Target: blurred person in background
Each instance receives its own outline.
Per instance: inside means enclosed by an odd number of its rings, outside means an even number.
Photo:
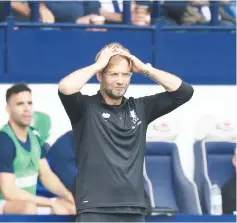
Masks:
[[[106,23],[123,23],[123,14],[122,16],[123,8],[123,0],[107,0],[105,1],[101,0],[97,0],[99,1],[94,1],[94,4],[97,4],[97,6],[99,9],[99,13],[105,17],[106,21]]]
[[[220,22],[221,25],[232,25],[236,24],[235,17],[234,17],[230,14],[225,9],[229,8],[231,3],[231,0],[223,0],[219,2],[219,11],[218,18]],[[210,7],[211,3],[210,1],[198,0],[191,0],[190,3],[190,7],[197,10],[200,15],[204,17],[205,21],[204,22],[208,24],[211,20],[211,11]]]
[[[119,43],[111,43],[103,48],[97,55],[94,64],[79,69],[68,75],[60,81],[58,94],[70,120],[72,125],[76,151],[76,161],[79,170],[76,177],[74,185],[74,196],[78,213],[77,222],[114,221],[118,222],[125,221],[130,222],[134,221],[141,222],[145,221],[144,217],[146,210],[146,205],[144,189],[143,169],[147,126],[156,119],[174,110],[185,103],[190,100],[193,94],[193,88],[179,78],[167,72],[162,71],[142,62]],[[165,88],[165,92],[146,97],[136,98],[131,97],[128,99],[123,96],[130,84],[132,72],[140,73],[160,84]],[[82,95],[81,88],[96,74],[100,85],[100,90],[94,96]]]
[[[164,21],[165,24],[192,25],[207,25],[209,24],[211,20],[211,16],[210,1],[200,0],[189,0],[187,1],[165,1],[161,4],[162,14]],[[231,15],[230,11],[226,10],[230,5],[230,0],[223,0],[225,1],[220,1],[219,10],[219,18],[221,25],[232,25],[236,23],[235,21],[235,17]]]
[[[96,1],[91,1],[89,8],[89,10],[91,5],[94,5],[93,9],[94,8],[98,8],[98,10],[99,14],[105,18],[105,23],[112,24],[118,24],[116,23],[122,24],[123,22],[123,0],[111,0],[107,1],[100,0]],[[150,25],[150,5],[151,7],[150,1],[131,1],[131,24],[136,25]]]
[[[222,194],[222,204],[223,214],[233,214],[237,211],[236,208],[236,149],[232,159],[232,163],[235,170],[234,173],[233,177],[225,183],[221,190]]]
[[[80,24],[104,24],[104,19],[99,16],[98,8],[94,5],[93,1],[45,1],[45,4],[53,14],[55,17],[56,22],[68,22]]]
[[[12,14],[13,14],[15,20],[21,22],[27,22],[31,21],[31,1],[11,1]],[[54,23],[55,21],[54,15],[52,13],[47,7],[44,2],[40,2],[39,7],[39,11],[40,21],[44,23]],[[0,3],[0,21],[4,21],[6,19],[5,10],[5,4],[3,4],[8,2],[6,1]]]
[[[197,19],[199,14],[199,17],[200,15],[201,21],[199,20],[198,19],[197,24],[201,23],[205,24],[209,24],[211,20],[211,11],[210,7],[211,2],[210,1],[198,0],[191,0],[189,1],[188,10],[190,10],[193,12],[198,12],[198,14],[196,17]],[[221,25],[232,25],[236,23],[235,20],[235,18],[233,17],[225,11],[225,8],[228,8],[230,5],[231,1],[229,0],[223,0],[219,2],[219,11],[218,18],[220,22]],[[186,18],[184,17],[184,22],[188,21],[189,20],[185,20]]]
[[[33,129],[30,126],[32,120],[33,112],[32,97],[31,90],[26,84],[15,84],[7,90],[6,97],[7,106],[6,107],[9,117],[8,123],[1,128],[0,133],[0,192],[0,212],[4,214],[35,214],[43,212],[58,214],[71,214],[75,213],[75,209],[74,200],[70,191],[66,189],[57,176],[53,173],[48,164],[37,132]],[[49,199],[42,197],[36,196],[36,186],[38,176],[45,187],[59,197],[56,199]]]
[[[162,12],[161,14],[164,19],[163,18],[163,23],[165,24],[169,24],[173,25],[177,24],[178,25],[187,25],[204,24],[206,21],[204,15],[200,14],[197,7],[193,5],[193,1],[164,1],[161,5]]]
[[[219,13],[219,18],[222,26],[223,25],[236,25],[236,2],[234,2],[230,0],[222,0],[221,2],[220,0]]]
[[[236,0],[229,0],[229,3],[225,5],[227,6],[224,7],[224,11],[233,18],[237,19],[236,18]]]
[[[39,10],[40,20],[45,23],[64,22],[70,22],[80,24],[104,24],[104,18],[98,15],[98,9],[94,8],[94,4],[90,5],[90,1],[87,2],[83,1],[41,1],[39,6]],[[16,21],[25,21],[30,22],[31,10],[32,1],[12,1],[11,4],[13,15]],[[5,16],[4,5],[2,2],[0,5],[0,21],[5,21]],[[88,13],[88,11],[92,11],[94,13]],[[90,10],[87,9],[89,6]]]
[[[150,9],[148,5],[144,4],[135,4],[134,7],[133,11],[131,13],[131,23],[134,25],[141,26],[150,25],[151,23]]]

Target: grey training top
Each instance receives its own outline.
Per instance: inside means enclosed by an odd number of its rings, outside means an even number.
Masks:
[[[139,210],[143,210],[146,206],[144,195],[143,165],[146,141],[146,133],[148,124],[159,117],[170,112],[186,102],[193,96],[193,88],[183,81],[182,84],[176,91],[159,93],[152,96],[148,96],[135,99],[131,97],[130,99],[123,98],[121,105],[115,106],[106,104],[100,92],[92,96],[83,95],[79,92],[71,95],[64,95],[59,92],[59,96],[71,122],[73,131],[79,171],[75,180],[75,197],[77,209],[79,212],[87,211],[91,212],[101,210],[101,212],[111,212],[111,210],[117,210],[114,212],[123,212],[129,209]]]

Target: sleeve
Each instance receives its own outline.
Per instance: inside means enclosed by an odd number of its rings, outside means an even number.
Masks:
[[[143,104],[145,113],[145,117],[148,124],[158,118],[174,110],[191,99],[192,96],[194,91],[191,85],[188,84],[184,82],[183,81],[181,85],[176,91],[170,92],[164,92],[160,93],[150,96],[143,97],[138,99]]]
[[[44,143],[41,147],[41,159],[45,158],[46,156],[46,151],[48,150],[47,146],[48,148],[48,144],[46,143]]]
[[[86,110],[86,103],[89,96],[85,95],[83,95],[79,92],[69,95],[65,95],[59,91],[58,90],[59,97],[69,118],[72,124],[75,124],[79,122]]]
[[[15,157],[16,151],[15,145],[14,144],[9,136],[5,133],[0,132],[0,172],[14,173],[13,166],[13,162]]]

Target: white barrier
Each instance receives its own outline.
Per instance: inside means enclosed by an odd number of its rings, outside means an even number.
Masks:
[[[161,121],[166,122],[174,121],[178,125],[178,135],[176,141],[180,151],[181,161],[186,175],[191,179],[193,175],[193,152],[192,148],[195,137],[194,136],[195,125],[198,123],[201,117],[207,114],[211,114],[212,116],[233,121],[236,122],[237,116],[237,109],[235,96],[236,94],[236,86],[194,86],[194,94],[192,99],[187,103],[171,113],[160,118]],[[49,142],[51,144],[61,135],[71,128],[69,120],[59,99],[58,94],[58,84],[46,84],[40,85],[34,84],[30,84],[33,94],[33,101],[35,110],[47,113],[52,118],[52,127]],[[136,97],[144,96],[154,94],[163,91],[162,87],[155,85],[131,85],[126,94],[127,97],[131,96]],[[5,111],[5,94],[7,89],[10,85],[0,84],[0,126],[7,122],[7,115]],[[91,95],[96,93],[99,89],[99,85],[95,84],[88,84],[82,89],[82,93]]]

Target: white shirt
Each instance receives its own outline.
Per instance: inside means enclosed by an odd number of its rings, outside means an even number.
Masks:
[[[102,8],[111,12],[115,12],[114,6],[113,5],[112,0],[100,0],[98,1],[102,4],[101,5]],[[123,0],[117,0],[119,7],[119,8],[122,13],[123,9]]]

